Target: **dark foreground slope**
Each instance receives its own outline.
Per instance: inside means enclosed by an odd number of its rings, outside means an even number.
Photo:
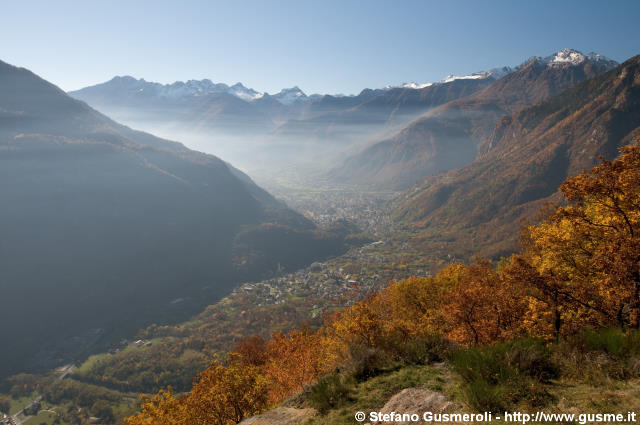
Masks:
[[[255,185],[249,178],[216,157],[191,151],[178,144],[121,126],[27,70],[0,63],[0,236],[0,375],[30,365],[49,367],[101,338],[116,337],[153,320],[162,321],[216,299],[238,280],[261,276],[279,267],[294,268],[343,249],[340,236],[320,233],[311,222],[292,211]],[[292,250],[286,245],[294,234],[298,249]],[[271,229],[265,237],[264,227]]]
[[[564,179],[592,166],[598,155],[611,159],[616,156],[618,147],[632,142],[640,133],[640,56],[636,56],[618,67],[595,78],[584,82],[540,104],[502,119],[486,142],[481,147],[482,153],[476,161],[466,167],[431,177],[406,193],[395,213],[396,219],[418,229],[424,243],[444,253],[468,254],[479,252],[489,256],[496,256],[513,251],[521,219],[532,218],[534,213],[545,201],[553,200],[559,186]]]
[[[337,181],[404,190],[427,176],[467,165],[476,158],[479,144],[489,135],[500,118],[541,102],[580,82],[593,77],[613,67],[617,64],[598,55],[583,55],[578,52],[566,49],[546,58],[534,58],[524,63],[514,72],[507,75],[488,86],[466,97],[452,101],[431,110],[412,122],[390,139],[384,140],[349,158],[332,172],[333,179]]]

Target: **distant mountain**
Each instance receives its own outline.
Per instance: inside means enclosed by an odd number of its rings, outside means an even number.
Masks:
[[[557,188],[565,179],[593,166],[598,155],[610,159],[616,156],[618,147],[633,142],[640,134],[640,56],[636,56],[616,68],[581,83],[539,104],[502,118],[481,147],[481,155],[468,166],[430,177],[407,192],[398,202],[395,219],[419,231],[418,238],[426,249],[450,255],[470,255],[479,252],[483,255],[497,257],[514,251],[521,219],[535,219],[535,212],[548,200],[558,200]],[[551,63],[554,68],[567,61],[595,63],[570,53],[556,56],[555,60],[533,60],[529,66],[541,67]]]
[[[287,89],[283,89],[278,93],[272,96],[276,100],[285,105],[290,105],[297,102],[303,102],[308,99],[307,95],[299,88],[297,86]]]
[[[127,76],[114,78],[107,82],[68,93],[73,97],[86,102],[110,116],[128,123],[161,122],[176,121],[195,128],[213,128],[234,129],[240,126],[248,126],[263,131],[272,127],[271,116],[272,109],[285,106],[277,101],[275,105],[265,102],[254,102],[263,98],[265,94],[246,87],[240,83],[230,86],[220,83],[213,83],[208,79],[197,81],[177,82],[165,85]]]
[[[250,178],[216,157],[192,151],[179,144],[120,125],[27,70],[0,62],[0,245],[0,375],[35,364],[45,368],[70,359],[97,336],[114,339],[153,321],[165,321],[184,313],[169,305],[176,298],[189,299],[190,311],[217,298],[240,280],[262,277],[279,268],[294,269],[322,257],[342,252],[344,235],[325,233],[254,184]]]
[[[475,72],[469,75],[461,76],[450,75],[443,79],[440,83],[445,83],[457,80],[466,79],[484,79],[491,78],[495,80],[499,79],[512,72],[513,72],[513,69],[509,67],[504,67],[500,68],[495,68],[488,71]]]
[[[495,81],[491,74],[485,73],[482,78],[461,78],[439,83],[418,85],[414,83],[374,90],[366,89],[356,96],[344,97],[325,96],[304,105],[299,118],[291,118],[278,127],[274,134],[274,138],[297,138],[321,146],[331,146],[334,152],[343,153],[349,149],[394,130],[399,126],[405,125],[417,116],[444,103],[469,95]]]
[[[69,93],[72,97],[81,100],[118,121],[173,139],[181,140],[191,148],[221,156],[242,168],[265,183],[274,183],[284,170],[308,170],[310,165],[319,171],[327,169],[345,157],[360,150],[369,141],[387,137],[416,117],[433,107],[472,93],[494,81],[496,72],[474,74],[473,78],[460,77],[451,81],[420,86],[411,84],[400,87],[380,89],[365,89],[357,96],[325,95],[307,95],[297,85],[274,94],[260,93],[239,83],[233,86],[213,83],[209,80],[180,82],[164,85],[130,77],[116,77],[107,82]]]
[[[171,84],[162,84],[155,82],[150,82],[129,76],[117,76],[109,81],[68,93],[74,97],[89,97],[106,102],[122,102],[122,97],[143,99],[148,98],[181,99],[206,96],[212,94],[226,93],[247,101],[256,100],[265,95],[247,87],[238,82],[232,86],[222,83],[213,83],[208,79],[198,80],[178,81]]]
[[[514,71],[506,69],[496,74],[503,76],[485,87],[467,96],[452,101],[430,110],[394,135],[346,159],[343,164],[329,174],[334,181],[371,185],[387,188],[400,189],[407,188],[429,175],[463,166],[471,162],[477,156],[480,143],[487,138],[500,118],[542,101],[580,82],[613,68],[617,63],[596,54],[584,55],[574,50],[564,49],[546,58],[534,57],[524,63]],[[451,77],[452,82],[475,81],[479,79]]]

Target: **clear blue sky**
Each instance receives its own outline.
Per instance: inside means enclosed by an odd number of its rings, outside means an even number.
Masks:
[[[2,1],[0,9],[0,60],[28,68],[67,91],[105,81],[116,75],[131,75],[165,83],[180,80],[208,78],[216,82],[234,83],[239,81],[260,91],[276,92],[283,87],[299,86],[308,93],[356,93],[366,87],[377,87],[411,81],[424,82],[437,81],[449,74],[465,74],[502,65],[516,65],[533,55],[544,56],[567,46],[584,52],[595,51],[620,62],[640,52],[640,0],[599,1],[462,1],[351,1],[347,0],[191,1],[96,1],[40,1]]]

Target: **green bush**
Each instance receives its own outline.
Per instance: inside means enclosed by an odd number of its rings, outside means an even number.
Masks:
[[[312,406],[322,414],[347,402],[350,398],[350,394],[352,385],[349,379],[339,374],[333,374],[321,378],[315,385],[310,388],[306,394],[307,398]]]
[[[636,330],[625,331],[618,329],[601,329],[599,330],[585,330],[560,342],[557,348],[557,354],[558,362],[562,364],[563,375],[568,378],[581,380],[596,385],[606,382],[611,379],[622,380],[640,377],[640,332]]]
[[[425,365],[435,362],[442,361],[446,359],[451,348],[451,344],[439,335],[428,335],[409,340],[408,342],[402,343],[392,344],[391,349],[394,356],[399,360],[405,363],[412,364],[420,364]]]
[[[352,377],[361,382],[376,376],[387,370],[392,362],[391,358],[387,352],[383,350],[362,345],[356,345],[351,347],[351,351],[349,359],[342,368],[346,375]]]
[[[466,385],[464,389],[464,395],[470,406],[480,411],[498,412],[507,410],[509,406],[506,402],[503,392],[503,388],[500,386],[492,385],[483,380],[474,380]]]
[[[531,339],[520,339],[505,343],[501,343],[483,347],[472,347],[453,351],[449,359],[455,371],[461,375],[465,383],[464,393],[470,406],[482,411],[494,411],[505,410],[521,400],[526,400],[532,406],[542,406],[548,402],[550,396],[543,384],[547,383],[549,379],[557,377],[559,373],[557,365],[553,362],[551,352],[542,341]]]
[[[640,333],[637,331],[631,331],[625,332],[619,329],[602,329],[597,331],[591,330],[585,330],[574,337],[572,343],[578,348],[587,351],[601,351],[613,357],[624,358],[640,354]]]
[[[552,352],[544,341],[531,338],[526,339],[517,339],[507,344],[507,349],[505,353],[505,360],[508,365],[519,373],[524,374],[541,382],[547,382],[551,379],[558,377],[560,372],[558,366],[553,360]]]

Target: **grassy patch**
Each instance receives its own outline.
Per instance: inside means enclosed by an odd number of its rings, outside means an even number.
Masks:
[[[606,385],[614,381],[622,381],[635,378],[640,378],[640,331],[623,331],[619,329],[604,329],[598,331],[586,330],[561,342],[555,349],[557,360],[561,367],[563,376],[568,380],[596,385]]]
[[[531,407],[541,407],[548,403],[552,398],[544,384],[559,374],[557,366],[553,363],[550,351],[542,341],[531,339],[522,339],[490,346],[459,349],[451,354],[451,363],[453,368],[463,379],[465,383],[462,391],[468,404],[473,408],[479,411],[502,411],[511,409],[522,400],[526,400]]]
[[[74,372],[74,374],[83,375],[88,373],[98,363],[107,359],[111,355],[107,353],[98,354],[89,356],[86,361],[81,364]]]
[[[31,418],[22,424],[27,425],[38,425],[44,423],[48,425],[52,424],[57,416],[57,413],[41,411],[37,415]],[[62,420],[60,424],[63,424]]]
[[[382,408],[393,395],[406,388],[419,387],[425,387],[435,390],[442,389],[443,381],[443,369],[432,366],[407,366],[399,369],[392,369],[382,372],[374,377],[362,382],[352,381],[340,382],[341,387],[346,384],[348,396],[343,398],[334,406],[329,409],[318,409],[321,413],[309,420],[308,425],[323,425],[354,424],[353,414],[357,411],[370,411]],[[341,378],[330,378],[328,382],[319,381],[321,388],[316,392],[325,392]],[[313,394],[315,387],[311,387],[308,394]],[[313,407],[313,402],[309,402],[310,406]],[[345,387],[340,389],[345,392]]]
[[[35,397],[36,396],[32,394],[24,397],[22,397],[15,399],[11,398],[10,416],[16,413],[21,410],[29,404],[31,403]]]

